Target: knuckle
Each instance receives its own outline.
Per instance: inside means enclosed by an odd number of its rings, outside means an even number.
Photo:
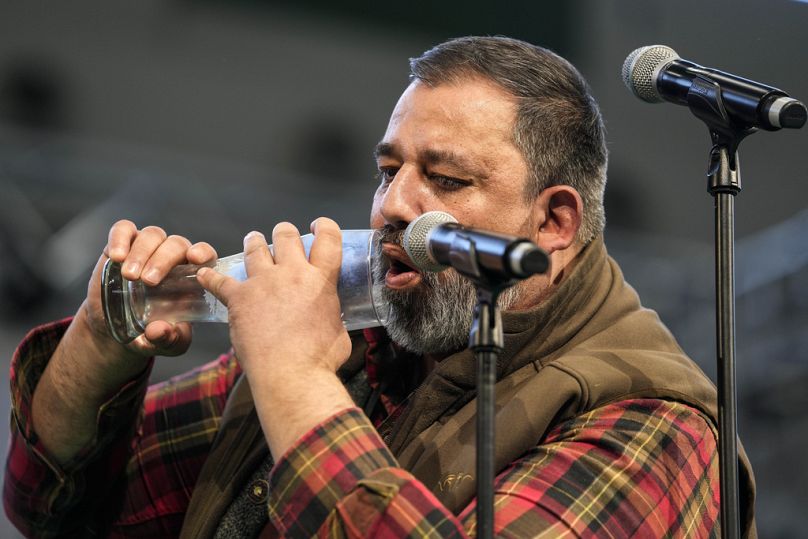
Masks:
[[[199,242],[192,245],[187,250],[192,251],[198,255],[203,256],[209,259],[216,258],[217,254],[216,250],[212,246],[206,242]]]
[[[142,234],[146,234],[158,236],[164,239],[166,238],[166,233],[161,227],[150,225],[151,226],[144,227],[141,232]]]
[[[320,217],[315,222],[315,233],[320,236],[339,237],[341,236],[341,231],[338,224],[330,218],[324,217]]]
[[[332,219],[324,216],[317,218],[318,226],[322,227],[331,228],[338,228],[338,224]]]
[[[191,247],[191,242],[186,238],[180,235],[172,234],[165,239],[169,242],[175,243],[186,248]]]
[[[123,228],[125,229],[136,230],[137,228],[136,224],[132,221],[127,219],[122,219],[117,221],[113,225],[112,229],[118,229]]]
[[[262,247],[266,245],[266,239],[264,235],[260,232],[256,231],[252,231],[244,237],[245,252],[250,252]]]
[[[276,224],[273,230],[273,236],[291,237],[299,235],[299,231],[297,229],[292,223],[286,222],[281,222]]]

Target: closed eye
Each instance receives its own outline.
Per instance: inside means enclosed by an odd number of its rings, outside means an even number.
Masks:
[[[441,188],[445,190],[458,190],[471,184],[468,181],[441,175],[434,174],[429,176],[430,180]]]
[[[384,183],[391,183],[398,171],[398,167],[379,167],[377,174],[377,178],[379,182]]]

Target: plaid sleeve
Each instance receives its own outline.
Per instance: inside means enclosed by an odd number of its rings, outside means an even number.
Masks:
[[[96,437],[69,462],[59,466],[42,445],[32,427],[30,413],[33,391],[53,352],[69,324],[69,319],[36,328],[23,341],[15,353],[11,367],[12,431],[4,481],[4,505],[11,521],[29,537],[81,537],[104,534],[114,537],[142,535],[148,537],[174,537],[178,535],[185,507],[203,459],[199,454],[206,454],[229,392],[240,371],[234,357],[227,355],[186,375],[147,389],[149,369],[119,390],[99,410]],[[117,515],[111,529],[109,521]]]
[[[125,465],[128,452],[127,430],[131,431],[140,403],[146,390],[149,368],[138,378],[125,385],[100,408],[98,416],[98,430],[95,438],[70,461],[60,466],[49,454],[33,429],[31,418],[31,407],[34,390],[50,358],[70,323],[70,318],[36,328],[29,333],[17,349],[12,360],[10,376],[11,412],[11,436],[7,458],[3,492],[5,510],[11,521],[21,530],[27,534],[39,537],[48,537],[75,531],[76,520],[69,518],[76,510],[78,514],[87,509],[87,500],[81,497],[88,482],[103,482],[106,478],[119,476]],[[106,459],[99,460],[100,454],[106,454]]]
[[[501,536],[510,537],[571,535],[577,537],[719,537],[719,487],[716,433],[708,420],[696,410],[680,403],[655,399],[637,399],[623,401],[602,407],[557,426],[541,444],[498,476],[496,499],[496,525]],[[461,518],[469,531],[474,529],[474,506],[464,510]]]
[[[540,445],[497,475],[495,486],[495,532],[498,537],[558,536],[565,533],[577,537],[679,536],[715,538],[718,534],[718,478],[715,431],[699,412],[679,403],[651,399],[629,400],[606,406],[557,426]],[[352,537],[383,536],[408,537],[462,537],[475,534],[474,501],[455,518],[415,477],[400,468],[362,412],[353,409],[342,412],[306,435],[277,464],[270,477],[270,519],[282,534],[293,536]]]

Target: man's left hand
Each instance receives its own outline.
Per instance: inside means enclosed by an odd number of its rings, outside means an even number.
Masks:
[[[240,282],[207,268],[201,269],[197,276],[201,284],[227,306],[231,340],[240,363],[248,377],[262,426],[276,460],[299,438],[315,426],[341,410],[353,406],[353,402],[336,375],[336,371],[351,353],[351,342],[342,322],[337,286],[341,263],[342,245],[340,228],[331,219],[321,218],[311,224],[315,236],[308,261],[298,231],[290,223],[280,223],[273,230],[274,257],[263,235],[254,231],[244,238],[244,252],[247,281]]]

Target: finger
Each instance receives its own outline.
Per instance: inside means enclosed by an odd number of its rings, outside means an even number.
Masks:
[[[160,244],[143,266],[141,278],[147,285],[156,285],[165,277],[172,268],[179,264],[186,262],[186,254],[191,244],[189,240],[180,236],[172,235]]]
[[[116,262],[123,262],[126,257],[129,253],[130,247],[134,239],[137,235],[137,227],[132,221],[126,220],[119,220],[111,228],[108,235],[108,242],[104,253],[110,258]]]
[[[121,274],[125,278],[129,280],[136,280],[140,278],[143,269],[146,263],[156,250],[166,239],[166,234],[161,228],[153,226],[149,226],[140,231],[135,238],[132,244],[128,254],[123,262]]]
[[[235,288],[239,283],[232,278],[221,274],[210,268],[204,267],[197,272],[197,279],[202,286],[204,288],[210,292],[227,307],[231,296]]]
[[[156,321],[147,325],[142,336],[142,342],[137,344],[140,346],[147,346],[152,353],[161,355],[172,356],[180,355],[186,351],[191,344],[192,329],[190,324],[186,323],[171,324],[163,321]]]
[[[265,236],[261,233],[256,231],[252,231],[244,237],[244,257],[245,269],[247,276],[252,276],[265,270],[274,265],[274,258],[268,247]]]
[[[274,258],[277,263],[286,263],[296,261],[298,262],[305,261],[306,257],[299,231],[295,226],[287,222],[281,222],[275,226],[272,233],[274,252]]]
[[[200,265],[215,261],[218,257],[216,250],[209,244],[205,242],[199,242],[191,246],[186,253],[186,257],[189,263]]]
[[[341,265],[342,257],[342,234],[337,223],[330,219],[322,217],[315,220],[312,224],[312,230],[315,237],[312,245],[309,259],[311,264],[326,271],[332,281],[337,282]]]
[[[145,344],[155,348],[167,347],[177,339],[177,335],[171,323],[164,321],[154,321],[147,324],[142,336]]]

